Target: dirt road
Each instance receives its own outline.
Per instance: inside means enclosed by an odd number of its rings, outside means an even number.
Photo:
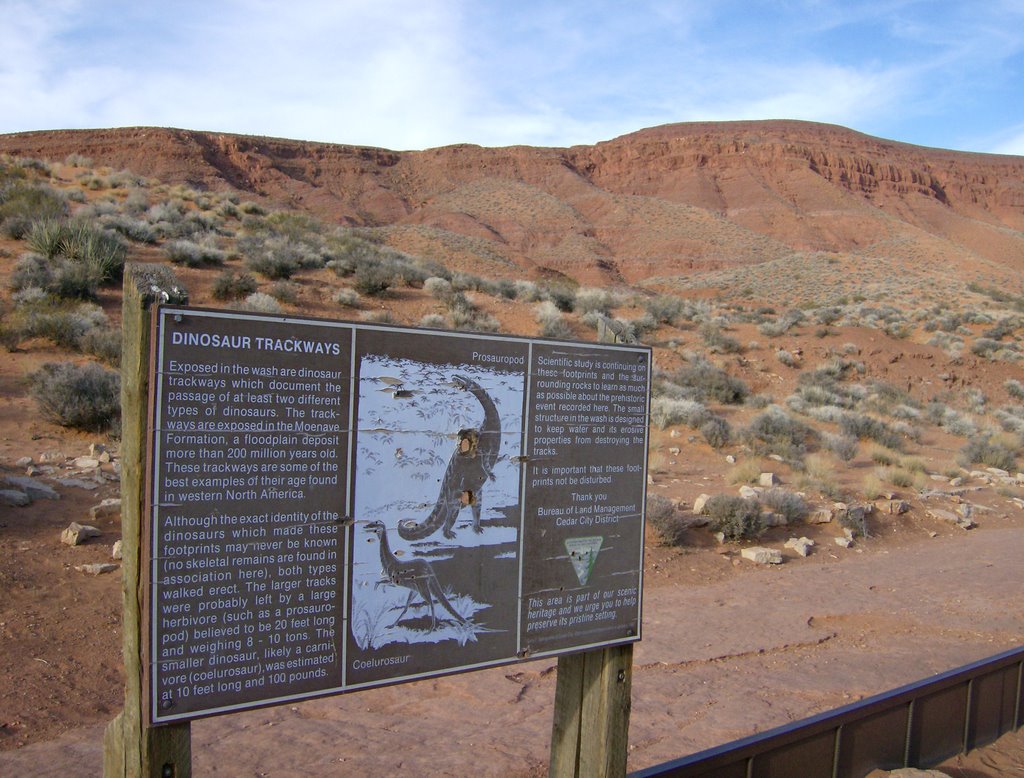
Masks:
[[[636,650],[629,769],[637,769],[829,709],[1018,645],[1024,636],[1023,528],[1010,525],[892,547],[866,544],[861,552],[819,546],[816,559],[779,567],[746,567],[715,583],[652,584],[645,595],[644,638]],[[193,761],[196,774],[229,776],[428,775],[534,776],[545,774],[555,677],[553,661],[543,661],[194,722]],[[102,724],[74,729],[59,738],[0,753],[0,774],[26,776],[96,776],[101,762]],[[711,557],[703,552],[703,564],[731,564]]]

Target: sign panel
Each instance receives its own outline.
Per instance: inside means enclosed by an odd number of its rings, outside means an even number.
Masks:
[[[165,306],[155,316],[152,453],[150,470],[148,684],[150,717],[156,724],[619,643],[639,640],[650,357],[648,347],[581,344]]]

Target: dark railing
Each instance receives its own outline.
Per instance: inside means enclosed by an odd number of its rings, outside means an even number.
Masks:
[[[1024,646],[831,711],[631,774],[632,778],[861,778],[876,768],[890,770],[905,767],[930,767],[958,754],[983,746],[1024,725]]]

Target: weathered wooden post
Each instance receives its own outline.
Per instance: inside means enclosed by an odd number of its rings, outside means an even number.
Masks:
[[[558,661],[549,773],[550,778],[611,778],[625,775],[628,747],[628,734],[631,698],[633,643],[576,654],[561,656]],[[624,342],[624,331],[618,323],[602,316],[598,319],[598,341],[611,343]]]
[[[146,595],[143,544],[145,512],[147,431],[150,361],[151,305],[162,302],[185,302],[186,294],[177,284],[173,274],[165,266],[128,264],[124,275],[122,319],[121,406],[122,439],[121,450],[123,649],[126,681],[124,709],[107,727],[104,738],[104,778],[186,778],[191,775],[190,723],[150,728],[143,706],[143,685],[148,675],[143,664],[143,637]]]

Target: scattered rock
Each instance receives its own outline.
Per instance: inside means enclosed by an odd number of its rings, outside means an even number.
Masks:
[[[654,484],[654,480],[653,475],[649,474],[648,473],[647,479],[647,483],[648,485],[652,485]]]
[[[850,548],[854,544],[854,540],[844,536],[839,537],[835,537],[834,540],[835,544],[841,547],[846,548]]]
[[[693,505],[692,512],[699,515],[703,513],[706,503],[710,499],[710,495],[701,493],[696,499]]]
[[[785,542],[785,547],[793,549],[798,554],[803,557],[807,557],[809,555],[811,548],[815,545],[814,541],[805,537],[799,538],[791,538]]]
[[[954,487],[961,487],[964,483],[964,479],[958,476],[950,479],[949,484]]]
[[[109,453],[107,447],[101,443],[92,443],[89,447],[88,456],[99,459],[103,453]]]
[[[776,454],[772,453],[774,454],[769,454],[768,458],[774,461],[779,462],[785,462],[784,458],[780,455]]]
[[[993,467],[989,467],[985,469],[989,473],[997,477],[1002,478],[1006,478],[1010,476],[1009,472],[1003,469]]]
[[[0,492],[0,504],[15,507],[24,507],[32,503],[32,499],[28,494],[22,491],[14,489],[2,489]]]
[[[820,508],[813,512],[807,519],[808,523],[813,524],[818,524],[831,523],[833,520],[833,510],[826,508]]]
[[[875,502],[874,506],[880,513],[893,515],[897,515],[909,512],[910,506],[907,501],[899,499],[889,499]]]
[[[32,465],[33,461],[31,457],[22,457],[17,460],[14,465],[20,468],[24,468]]]
[[[77,522],[72,522],[62,533],[61,538],[61,542],[67,545],[74,546],[80,545],[90,538],[96,537],[102,534],[98,529],[89,525],[82,525]]]
[[[930,508],[927,515],[937,519],[955,524],[962,529],[967,530],[977,527],[976,523],[967,516],[947,510],[934,508]]]
[[[747,499],[758,499],[759,493],[753,488],[747,485],[744,485],[739,488],[739,495]]]
[[[41,499],[47,499],[56,500],[60,499],[60,494],[50,486],[42,483],[30,477],[24,476],[6,476],[5,480],[8,485],[26,493],[32,500]]]
[[[760,516],[763,526],[768,527],[788,526],[788,520],[785,515],[769,511],[763,511]]]
[[[670,437],[672,438],[676,438],[680,436],[680,432],[676,429],[672,429],[670,432]]]
[[[92,575],[98,575],[114,571],[119,568],[119,564],[109,563],[94,563],[90,564],[78,565],[74,567],[78,571]]]
[[[123,557],[123,549],[122,540],[118,539],[113,545],[111,554],[113,559],[117,560],[121,560]]]
[[[72,462],[73,466],[78,469],[95,469],[99,467],[100,463],[98,459],[88,456],[76,457]]]
[[[95,481],[89,481],[73,478],[64,478],[62,479],[57,479],[57,483],[66,487],[71,487],[80,488],[88,490],[94,490],[99,487],[99,483]]]
[[[96,505],[90,508],[89,514],[91,519],[95,520],[110,517],[119,516],[121,511],[121,498],[106,498]]]
[[[772,487],[781,484],[781,479],[778,478],[774,472],[764,472],[759,475],[759,485],[763,487]]]
[[[724,532],[714,532],[714,537],[719,544],[725,544],[725,536]]]
[[[750,547],[742,549],[741,556],[758,564],[780,564],[784,561],[780,550],[763,547]]]
[[[680,454],[681,450],[678,446],[668,447],[668,452],[670,455],[677,456]]]
[[[736,457],[733,455],[727,455],[725,458],[726,463],[732,465],[736,463]]]

